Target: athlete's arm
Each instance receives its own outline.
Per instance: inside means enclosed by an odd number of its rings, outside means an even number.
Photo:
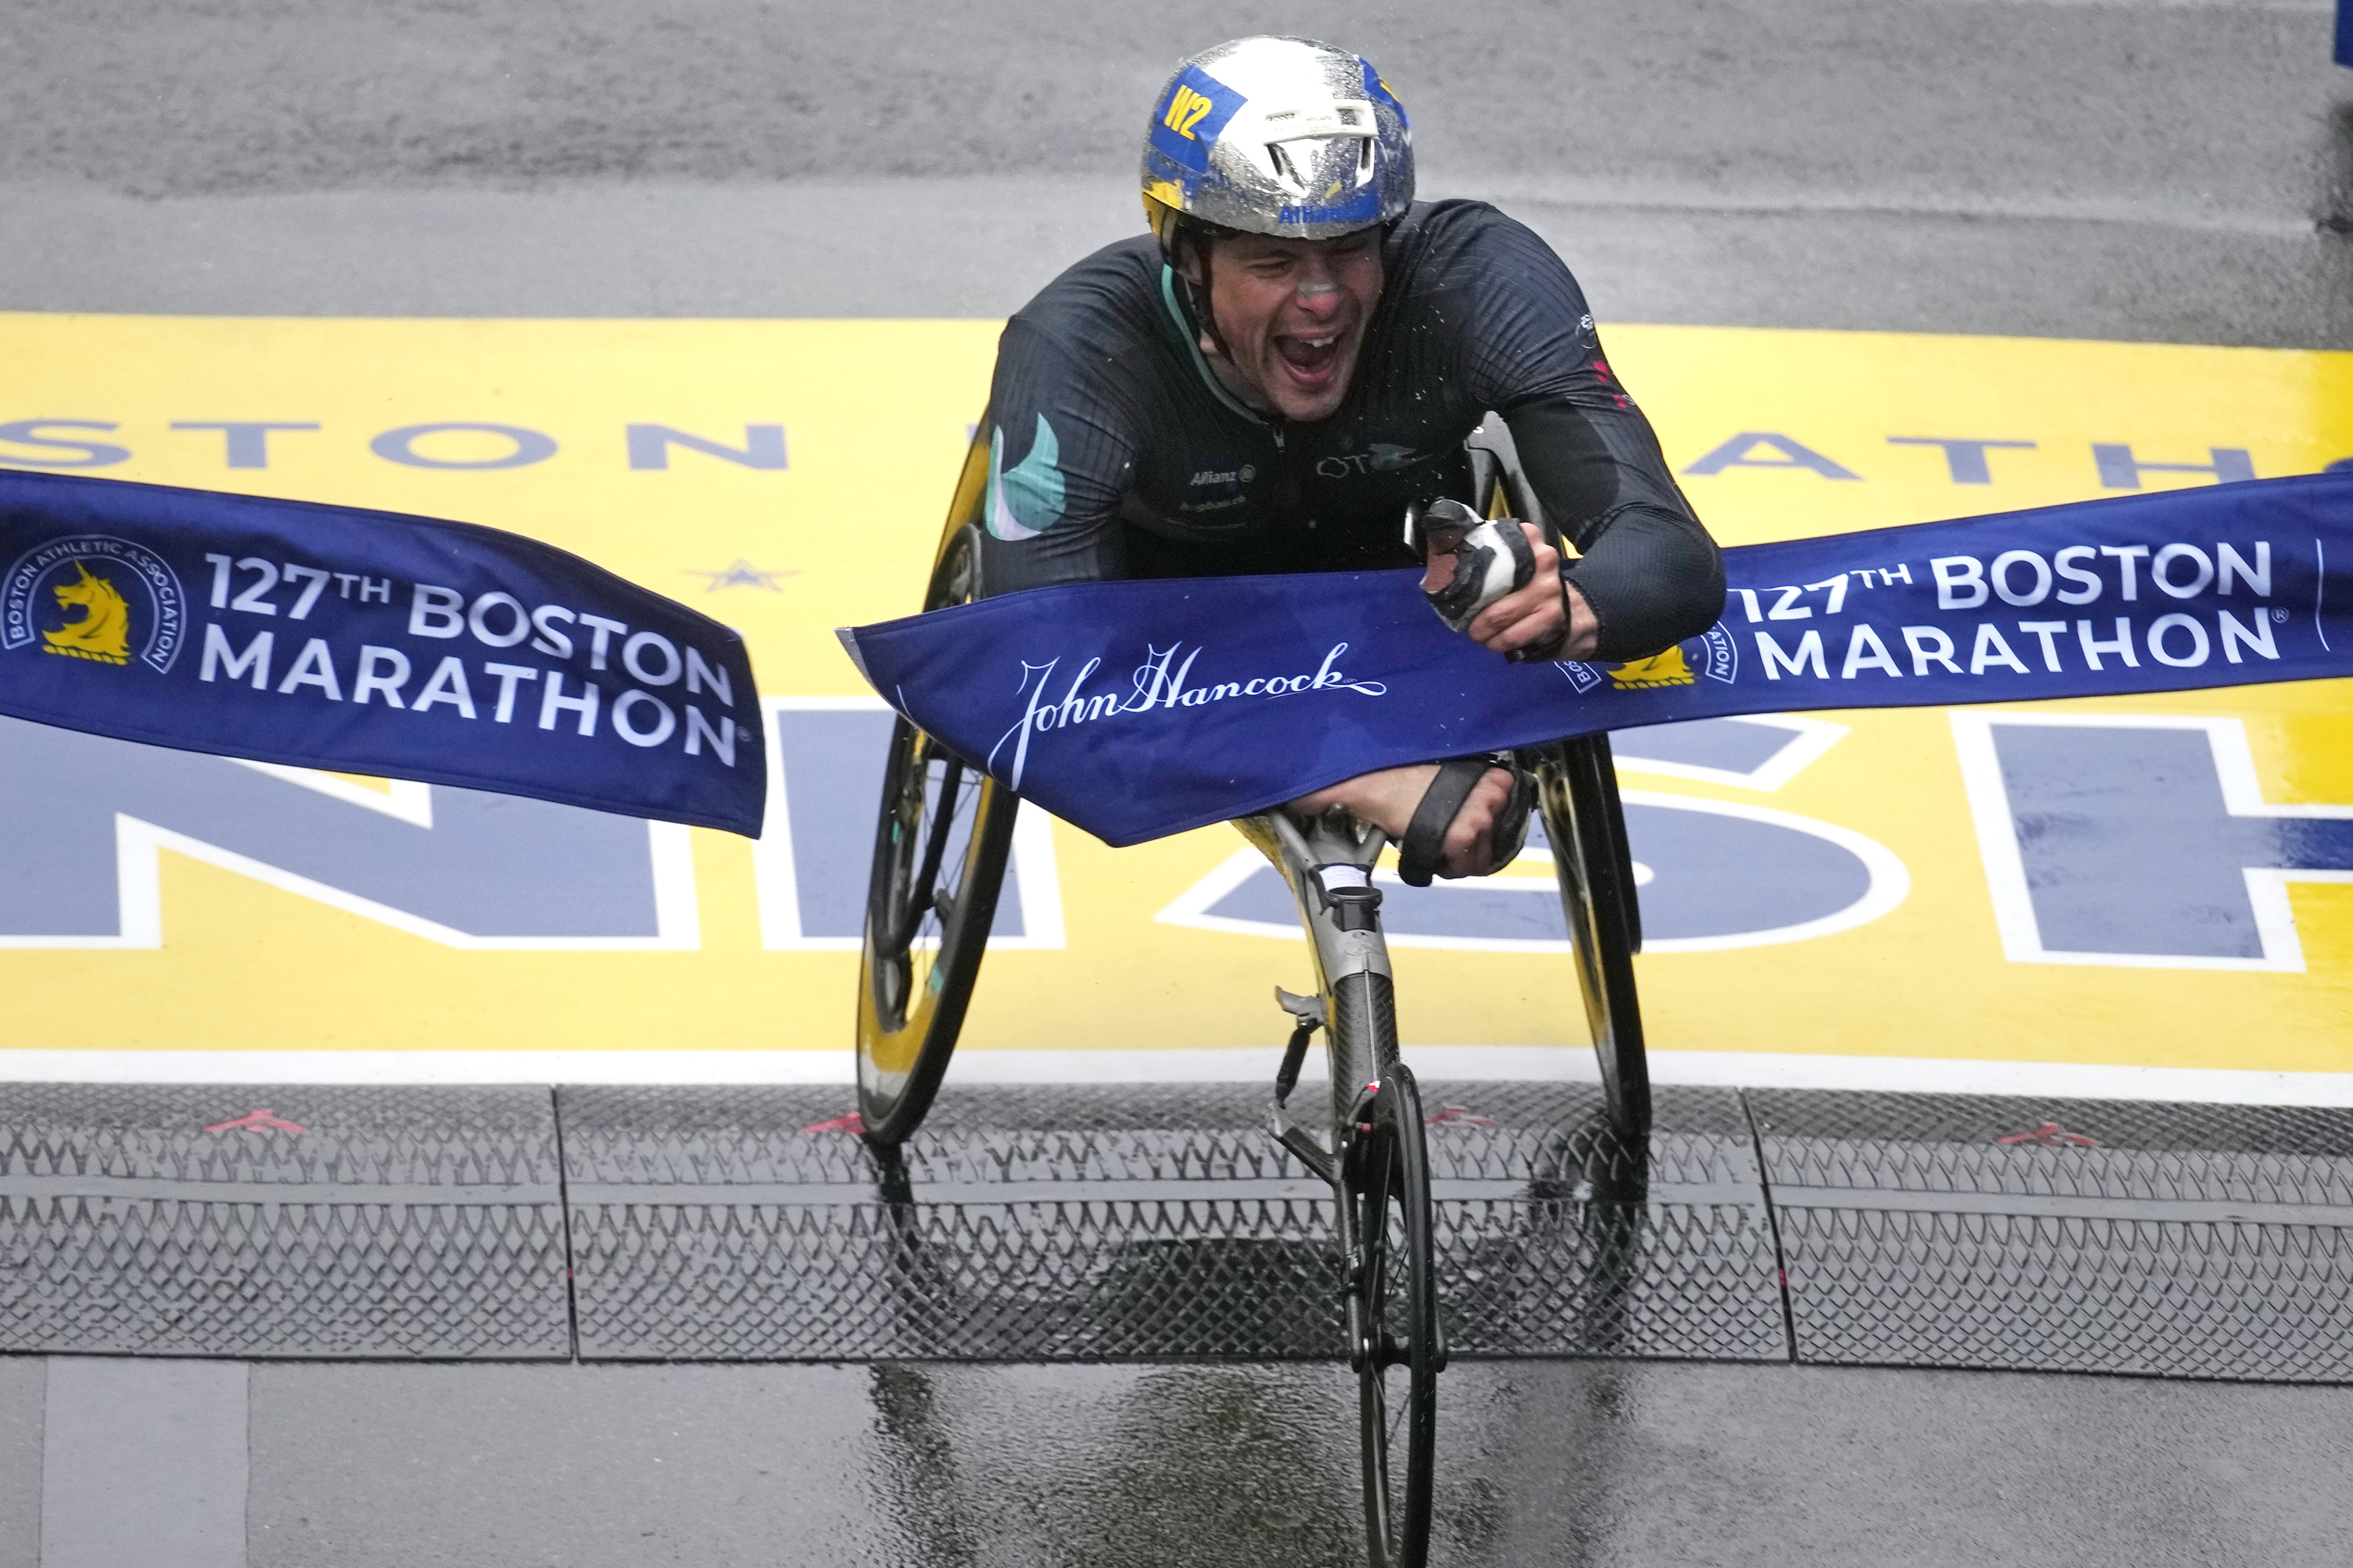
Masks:
[[[1430,763],[1380,770],[1348,779],[1287,804],[1290,810],[1310,817],[1334,805],[1343,806],[1359,819],[1377,826],[1394,841],[1401,843],[1423,797],[1439,771],[1439,763]],[[1494,841],[1502,813],[1513,792],[1513,776],[1500,768],[1489,770],[1472,789],[1446,831],[1437,873],[1447,879],[1484,875],[1495,869]]]
[[[1582,555],[1567,564],[1532,525],[1527,530],[1537,568],[1531,584],[1489,606],[1465,629],[1473,639],[1499,654],[1537,649],[1549,658],[1621,660],[1646,657],[1704,630],[1720,614],[1725,590],[1717,548],[1672,488],[1644,422],[1622,433],[1639,460],[1620,466],[1586,412],[1565,399],[1540,399],[1506,414],[1525,470],[1547,517],[1565,520],[1564,532]],[[1424,587],[1437,588],[1451,570],[1451,557],[1431,557]],[[1638,490],[1650,490],[1653,499],[1625,500],[1628,478]],[[1645,447],[1654,462],[1639,461]]]
[[[1523,468],[1546,515],[1582,553],[1563,574],[1574,595],[1582,598],[1596,624],[1592,657],[1616,661],[1647,657],[1704,631],[1721,614],[1725,589],[1719,551],[1676,489],[1647,421],[1633,407],[1592,409],[1561,396],[1545,396],[1504,411]]]
[[[1432,244],[1466,306],[1451,314],[1457,364],[1466,390],[1505,416],[1524,469],[1550,521],[1582,554],[1564,574],[1595,620],[1592,657],[1616,661],[1650,656],[1706,629],[1721,614],[1724,588],[1719,552],[1676,486],[1650,426],[1609,367],[1583,295],[1563,263],[1536,235],[1491,208],[1468,205],[1451,213]],[[1574,599],[1496,634],[1504,646],[1534,646],[1541,623],[1575,616]]]
[[[1136,451],[1135,419],[1124,398],[1049,334],[1017,315],[1001,336],[989,403],[978,437],[988,444],[989,479],[983,497],[981,593],[988,596],[1061,583],[1118,579],[1128,575],[1117,512]]]

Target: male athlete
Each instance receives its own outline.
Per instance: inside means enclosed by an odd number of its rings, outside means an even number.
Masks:
[[[1142,170],[1150,235],[1110,246],[1067,270],[1011,320],[1000,342],[990,401],[982,591],[991,595],[1073,580],[1331,571],[1423,564],[1435,604],[1455,574],[1451,554],[1420,559],[1403,542],[1408,509],[1470,491],[1464,440],[1491,409],[1502,413],[1543,513],[1581,553],[1567,563],[1528,524],[1534,574],[1468,618],[1465,632],[1497,655],[1619,661],[1649,657],[1702,632],[1719,616],[1725,590],[1717,550],[1674,485],[1651,431],[1609,370],[1577,284],[1534,233],[1480,202],[1414,203],[1411,139],[1403,109],[1372,66],[1346,51],[1301,39],[1260,37],[1226,43],[1184,61],[1155,105]],[[1292,803],[1302,812],[1343,805],[1451,878],[1485,873],[1517,851],[1527,803],[1508,769],[1478,760],[1378,770]]]

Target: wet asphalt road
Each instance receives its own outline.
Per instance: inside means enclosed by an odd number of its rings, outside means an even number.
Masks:
[[[0,25],[0,309],[263,313],[994,316],[1016,307],[1065,258],[1138,227],[1129,172],[1145,105],[1177,55],[1239,31],[1327,35],[1374,57],[1415,113],[1428,194],[1487,195],[1539,227],[1572,260],[1605,320],[1947,331],[2353,348],[2351,74],[2328,66],[2325,4],[2000,4],[1954,0],[1670,0],[1645,5],[1201,5],[1177,11],[1022,0],[992,7],[529,0],[11,0]],[[1308,1366],[398,1366],[76,1363],[0,1359],[0,1568],[115,1568],[128,1531],[150,1568],[413,1565],[1350,1563],[1354,1420],[1343,1374]],[[1603,1363],[1461,1364],[1446,1377],[1442,1563],[2316,1564],[2343,1557],[2353,1393],[2021,1375]]]
[[[1176,10],[1033,0],[987,7],[762,4],[755,0],[13,0],[0,29],[0,309],[569,315],[997,315],[1011,310],[1071,256],[1141,227],[1132,181],[1145,105],[1180,54],[1241,31],[1291,31],[1341,39],[1379,62],[1414,114],[1426,194],[1489,195],[1546,233],[1579,273],[1604,320],[1965,331],[2353,347],[2349,76],[2329,63],[2327,1],[1671,0],[1652,5],[1204,4]]]
[[[1317,1366],[461,1366],[146,1364],[210,1373],[203,1408],[177,1412],[185,1431],[244,1422],[248,1475],[206,1491],[189,1466],[153,1465],[135,1479],[90,1465],[92,1423],[52,1419],[44,1520],[40,1443],[9,1439],[38,1426],[44,1363],[0,1361],[0,1565],[127,1563],[91,1551],[126,1514],[137,1519],[146,1564],[244,1563],[253,1568],[410,1568],[439,1563],[565,1568],[783,1568],[865,1563],[908,1568],[1229,1568],[1236,1563],[1335,1568],[1356,1563],[1353,1397],[1345,1372]],[[1743,1563],[1763,1568],[1957,1568],[1996,1562],[2028,1568],[2206,1568],[2217,1564],[2314,1565],[2340,1560],[2349,1518],[2341,1480],[2353,1458],[2353,1401],[2343,1390],[1767,1366],[1526,1363],[1460,1364],[1446,1375],[1436,1563],[1448,1568]],[[85,1377],[70,1384],[79,1410],[111,1396]],[[48,1399],[65,1399],[69,1378],[49,1372]]]

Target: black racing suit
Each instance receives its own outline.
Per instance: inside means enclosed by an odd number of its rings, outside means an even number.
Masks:
[[[990,595],[1067,581],[1328,571],[1419,565],[1401,539],[1406,506],[1448,495],[1470,500],[1464,440],[1490,409],[1502,413],[1544,512],[1582,555],[1566,568],[1598,617],[1601,660],[1641,658],[1704,631],[1719,616],[1725,591],[1718,551],[1674,484],[1651,428],[1609,370],[1579,289],[1561,261],[1533,232],[1481,202],[1415,203],[1385,237],[1385,280],[1347,395],[1333,416],[1304,425],[1252,412],[1211,374],[1155,239],[1143,236],[1108,247],[1068,269],[1012,319],[1000,340],[986,428],[991,446],[982,584]]]

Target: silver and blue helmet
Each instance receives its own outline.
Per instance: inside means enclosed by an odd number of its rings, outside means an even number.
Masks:
[[[1404,110],[1373,67],[1358,56],[1322,43],[1292,37],[1252,37],[1221,44],[1183,61],[1155,101],[1142,164],[1143,198],[1150,226],[1171,258],[1187,220],[1228,230],[1312,240],[1334,237],[1390,221],[1403,213],[1413,197],[1414,180],[1410,131]]]

